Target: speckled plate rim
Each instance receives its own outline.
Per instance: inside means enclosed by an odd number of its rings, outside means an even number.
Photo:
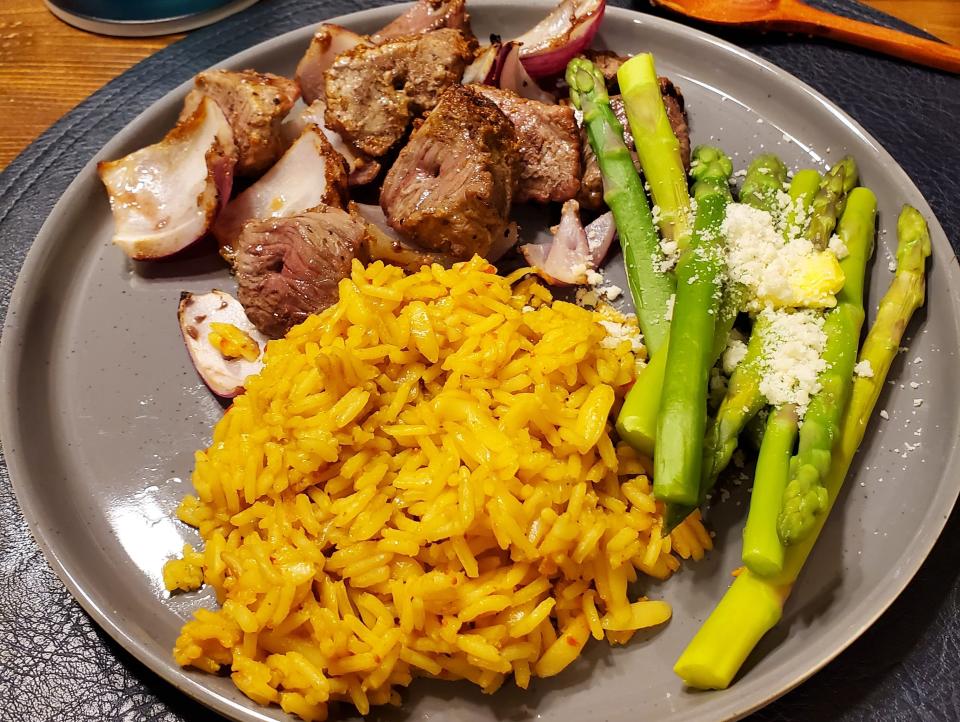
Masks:
[[[930,499],[928,511],[900,558],[891,567],[897,571],[862,603],[846,611],[834,624],[838,634],[822,634],[793,660],[792,673],[786,674],[779,668],[762,671],[755,668],[747,678],[741,679],[711,707],[711,719],[739,719],[767,704],[804,682],[843,651],[883,614],[910,582],[935,544],[960,494],[960,475],[951,473],[960,460],[960,438],[951,441],[936,494]],[[15,494],[33,535],[49,563],[75,599],[113,639],[166,681],[210,708],[233,719],[267,721],[276,719],[252,703],[248,706],[224,697],[184,673],[173,661],[168,650],[161,650],[118,624],[99,595],[85,588],[58,554],[56,542],[41,524],[43,501],[32,494],[30,471],[19,454],[21,432],[15,394],[5,394],[0,400],[0,438],[14,443],[4,443],[4,452]],[[940,303],[949,302],[955,328],[960,328],[960,267],[943,229],[915,184],[889,153],[860,124],[806,83],[758,56],[714,36],[671,21],[620,8],[608,7],[605,22],[642,23],[659,32],[675,35],[718,54],[733,55],[767,73],[773,82],[789,86],[834,116],[874,152],[891,174],[901,177],[905,201],[915,205],[930,222],[934,253],[946,274],[947,283],[938,297]],[[134,119],[87,163],[51,211],[27,255],[10,300],[10,309],[27,307],[35,301],[32,279],[40,277],[55,260],[50,228],[77,200],[79,179],[95,172],[96,160],[112,155],[125,141],[126,135],[158,106],[183,93],[189,81],[166,94]],[[8,313],[0,342],[0,388],[12,389],[23,343],[27,340],[29,329],[19,322],[20,314]],[[304,45],[315,23],[254,46],[223,61],[217,65],[243,63],[250,57],[294,41]],[[364,23],[385,24],[409,4],[400,4],[365,10],[328,19],[341,24]],[[471,7],[503,8],[508,13],[511,5],[499,0],[470,0]],[[551,9],[554,0],[527,0],[525,4]],[[681,714],[673,719],[703,719]]]

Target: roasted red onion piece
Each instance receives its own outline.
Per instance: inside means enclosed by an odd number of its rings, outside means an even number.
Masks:
[[[458,259],[446,254],[429,251],[416,247],[404,239],[392,228],[388,225],[382,208],[378,205],[351,203],[350,210],[353,215],[360,218],[367,226],[365,241],[367,254],[371,260],[379,260],[402,267],[411,272],[415,272],[425,265],[439,264],[449,269]]]
[[[296,71],[296,79],[300,86],[305,103],[310,104],[325,97],[325,84],[324,73],[338,55],[360,45],[371,45],[369,39],[343,27],[333,24],[323,24],[317,30],[305,54],[298,64]]]
[[[302,133],[303,129],[312,124],[316,125],[324,134],[334,149],[346,160],[349,174],[348,183],[351,187],[363,185],[370,183],[378,176],[381,166],[379,162],[354,149],[350,144],[346,143],[338,133],[326,127],[325,122],[325,114],[326,106],[323,100],[317,100],[297,115],[288,120],[284,125],[283,131],[287,141],[291,142]]]
[[[239,301],[223,291],[214,290],[209,293],[198,295],[185,292],[181,296],[178,312],[179,323],[185,344],[194,365],[205,384],[217,395],[226,398],[232,398],[242,392],[245,381],[249,376],[259,373],[263,365],[262,356],[267,340],[248,319]],[[210,342],[211,323],[230,324],[246,334],[258,348],[256,360],[250,361],[242,357],[228,358]]]
[[[520,53],[524,66],[533,78],[556,75],[563,72],[570,60],[589,46],[599,27],[605,11],[605,0],[563,0],[550,14],[534,27],[515,40],[523,45]]]
[[[616,236],[617,231],[612,211],[608,211],[597,218],[585,227],[585,231],[593,269],[600,268]]]
[[[98,172],[108,192],[115,225],[113,240],[129,257],[139,260],[156,259],[176,253],[204,236],[230,195],[237,156],[232,131],[223,112],[214,100],[204,97],[190,116],[175,126],[163,140],[118,160],[98,163]]]
[[[497,62],[502,47],[501,43],[497,42],[479,49],[476,59],[465,69],[461,84],[484,84],[495,85],[497,80],[496,71],[500,68]]]
[[[451,28],[461,30],[470,36],[469,16],[466,11],[465,0],[418,0],[408,11],[371,36],[371,40],[377,44],[399,37],[420,34],[443,28]]]
[[[562,205],[561,220],[555,231],[552,241],[548,243],[528,244],[520,247],[521,252],[529,265],[543,278],[552,285],[566,285],[583,284],[587,282],[587,272],[596,268],[587,235],[579,219],[579,204],[575,201],[567,201]]]
[[[511,42],[504,45],[497,67],[498,87],[507,90],[512,90],[522,97],[550,104],[557,104],[556,96],[542,89],[528,73],[521,59],[521,46],[515,42]]]
[[[214,226],[213,232],[221,247],[221,254],[231,262],[235,251],[234,242],[248,220],[290,216],[310,209],[322,204],[342,207],[345,202],[347,173],[346,164],[341,155],[335,151],[321,130],[316,125],[310,125],[267,173],[228,204]]]

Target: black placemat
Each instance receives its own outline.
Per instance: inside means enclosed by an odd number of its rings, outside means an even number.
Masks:
[[[12,492],[7,469],[0,458],[0,720],[190,721],[218,719],[143,667],[102,632],[75,603],[47,565],[28,532]],[[336,15],[386,3],[382,0],[265,0],[253,8],[191,36],[149,58],[104,87],[55,124],[0,174],[0,319],[5,315],[16,276],[32,240],[59,196],[93,154],[136,115],[171,88],[230,55],[283,32]],[[960,711],[960,513],[955,511],[940,541],[914,581],[890,610],[841,656],[803,686],[753,716],[759,722],[787,720],[959,720]],[[925,194],[956,249],[960,249],[960,78],[819,41],[731,31],[716,33],[771,60],[815,87],[860,121],[896,158]],[[902,29],[908,26],[849,0],[821,0],[815,4],[838,13]],[[631,7],[630,1],[612,0],[612,4]],[[648,11],[646,3],[638,1],[632,7]]]

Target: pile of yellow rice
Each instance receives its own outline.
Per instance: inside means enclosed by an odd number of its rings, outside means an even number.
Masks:
[[[436,265],[411,275],[381,263],[354,265],[351,278],[340,282],[340,302],[268,345],[264,367],[217,425],[209,449],[196,453],[195,488],[179,508],[180,519],[198,529],[205,546],[165,565],[164,576],[169,590],[213,586],[221,606],[217,611],[199,609],[183,628],[174,650],[176,661],[214,673],[227,666],[237,687],[260,704],[274,703],[307,720],[325,720],[329,701],[345,700],[366,714],[372,704],[400,703],[398,689],[418,676],[468,680],[493,693],[511,674],[518,687],[560,672],[579,655],[589,637],[624,644],[637,629],[666,622],[671,612],[665,601],[630,600],[627,587],[641,573],[663,580],[679,567],[678,556],[700,558],[712,542],[696,515],[662,539],[662,508],[652,498],[647,461],[611,438],[610,416],[634,378],[637,359],[629,334],[611,335],[608,328],[635,330],[635,322],[608,310],[590,311],[552,299],[547,290],[522,272],[503,278],[477,257],[448,271]]]

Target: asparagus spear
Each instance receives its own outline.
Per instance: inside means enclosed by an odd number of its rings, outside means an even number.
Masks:
[[[659,208],[660,229],[665,239],[678,242],[681,251],[688,241],[690,233],[690,200],[686,175],[680,153],[680,145],[673,131],[664,107],[653,56],[648,53],[640,53],[621,65],[617,75],[627,117],[634,138],[636,151],[654,202]]]
[[[819,251],[826,248],[831,235],[844,208],[845,196],[857,185],[858,173],[854,158],[847,156],[835,165],[831,169],[822,180],[819,189],[812,202],[812,215],[805,235]]]
[[[850,192],[838,229],[838,234],[846,245],[850,254],[840,261],[845,277],[843,288],[837,295],[837,306],[827,313],[824,324],[826,343],[823,355],[828,367],[820,375],[821,390],[811,400],[799,437],[799,452],[791,464],[791,478],[784,491],[777,527],[780,539],[786,545],[796,544],[810,534],[818,517],[825,513],[829,500],[823,480],[831,465],[831,451],[839,433],[839,425],[849,396],[861,330],[865,315],[863,305],[865,268],[873,249],[877,203],[875,195],[868,188],[856,188]]]
[[[712,354],[717,310],[725,264],[724,243],[721,229],[727,205],[733,199],[728,188],[733,163],[720,149],[701,146],[694,150],[693,194],[698,204],[692,240],[680,257],[677,268],[678,283],[666,363],[668,372],[664,382],[657,426],[657,452],[655,456],[654,493],[657,498],[674,503],[693,504],[699,500],[708,377],[713,361]]]
[[[820,186],[821,176],[818,171],[811,169],[802,169],[794,174],[790,186],[791,203],[783,223],[783,232],[786,237],[790,238],[806,231],[808,221],[807,217],[814,197]]]
[[[610,106],[603,75],[589,60],[575,57],[567,66],[566,77],[573,106],[582,111],[589,141],[597,157],[604,184],[604,198],[614,215],[626,267],[628,280],[638,319],[648,349],[654,356],[666,340],[670,324],[665,315],[670,298],[675,291],[672,277],[659,271],[657,260],[661,257],[659,239],[642,183],[623,140],[623,130]]]
[[[703,503],[720,475],[727,466],[738,445],[738,437],[745,427],[766,405],[766,400],[760,391],[762,354],[764,345],[764,331],[762,322],[758,321],[754,326],[748,343],[746,355],[732,375],[726,395],[715,417],[708,424],[704,446],[704,459],[699,504]],[[820,173],[812,170],[803,170],[796,173],[791,182],[789,191],[791,202],[785,233],[801,221],[805,221],[820,183]],[[668,533],[694,510],[695,506],[667,504],[664,532]],[[629,393],[621,413],[622,419],[631,399]],[[633,411],[639,404],[628,406]]]
[[[726,689],[760,638],[780,620],[783,606],[827,518],[828,511],[819,517],[811,534],[796,547],[787,548],[782,573],[764,579],[746,569],[738,576],[676,663],[674,670],[689,686],[705,689]],[[830,508],[835,503],[854,456],[861,442],[906,328],[914,312],[923,304],[925,289],[925,262],[931,251],[929,234],[925,221],[917,210],[905,205],[898,222],[897,273],[880,303],[877,317],[864,342],[859,358],[872,366],[873,377],[856,377],[841,427],[840,434],[826,483]]]
[[[654,356],[628,393],[617,420],[617,429],[621,437],[642,453],[653,457],[657,431],[657,424],[667,363],[665,359]],[[729,334],[740,310],[746,303],[746,290],[741,284],[731,283],[724,287],[721,301],[717,310],[711,365],[719,358],[726,346]],[[771,178],[780,178],[780,166],[785,179],[786,169],[776,156],[769,155],[758,157],[749,167],[744,182],[744,188],[766,186]],[[757,193],[766,203],[774,192],[771,187],[769,192]],[[680,510],[668,508],[668,519],[676,517]],[[775,196],[767,209],[772,211],[776,203]],[[689,514],[693,507],[684,507]]]
[[[707,432],[704,451],[707,467],[703,485],[705,493],[711,489],[720,473],[725,469],[737,447],[739,434],[750,420],[766,405],[766,400],[760,391],[761,368],[764,346],[764,323],[761,316],[757,318],[747,344],[747,353],[731,375],[726,395]]]
[[[761,576],[767,576],[779,572],[783,567],[784,549],[777,534],[777,514],[789,476],[790,464],[798,431],[798,419],[796,409],[792,404],[787,404],[774,410],[769,416],[761,444],[751,493],[749,510],[743,534],[743,562],[750,571]]]
[[[654,454],[657,424],[667,366],[667,348],[662,348],[659,352],[650,357],[648,364],[638,376],[634,384],[628,391],[616,422],[616,427],[620,437],[643,455],[653,458]]]
[[[753,159],[749,165],[740,192],[739,201],[770,213],[776,218],[780,212],[778,193],[781,192],[787,177],[787,168],[777,156],[772,154],[761,154]],[[714,359],[719,358],[726,346],[730,332],[739,312],[746,304],[748,292],[740,283],[729,283],[725,288],[718,315],[714,349]]]
[[[787,178],[787,169],[783,162],[774,154],[762,154],[755,157],[749,165],[739,195],[739,201],[759,209],[766,210],[775,216],[779,213],[778,193],[782,190]]]

